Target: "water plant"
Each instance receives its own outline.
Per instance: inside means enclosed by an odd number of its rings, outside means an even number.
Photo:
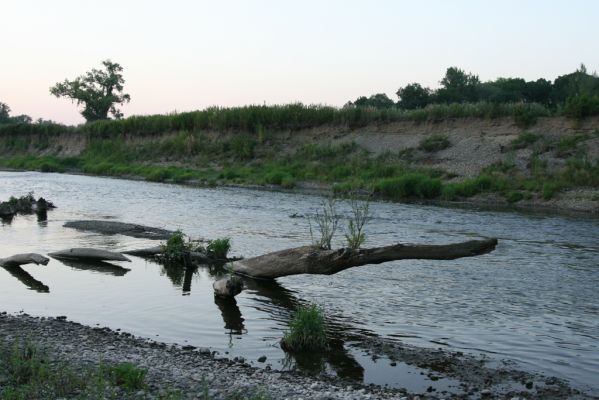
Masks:
[[[366,236],[363,230],[365,225],[371,217],[370,210],[370,203],[369,198],[363,201],[360,200],[355,192],[350,195],[351,214],[352,214],[348,221],[348,231],[345,236],[347,241],[348,247],[353,249],[357,249],[364,243]]]
[[[162,245],[162,255],[165,260],[170,263],[175,263],[183,261],[185,253],[192,250],[193,244],[188,238],[186,241],[186,236],[181,230],[177,230],[170,236],[166,243],[167,244]]]
[[[230,238],[226,237],[224,238],[220,238],[209,241],[206,247],[206,252],[208,256],[212,258],[221,260],[225,260],[231,247],[231,242]]]
[[[313,218],[318,230],[319,237],[315,237],[312,225],[312,218],[308,218],[310,234],[313,246],[322,249],[331,249],[331,243],[338,226],[340,218],[336,211],[336,199],[333,197],[328,197],[322,204],[322,212],[316,211],[315,215]]]
[[[328,347],[328,341],[326,333],[326,323],[324,317],[324,312],[322,308],[314,304],[304,306],[300,306],[295,312],[292,317],[281,341],[281,345],[283,349],[294,352],[311,351],[325,351]]]

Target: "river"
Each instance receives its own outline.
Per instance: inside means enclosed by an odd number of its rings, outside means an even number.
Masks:
[[[373,359],[359,346],[359,336],[376,336],[416,346],[487,355],[491,359],[510,359],[518,368],[563,378],[575,387],[599,395],[599,276],[599,219],[377,202],[371,203],[373,217],[366,227],[366,246],[379,246],[399,242],[441,244],[483,237],[497,237],[500,243],[495,251],[483,256],[447,261],[401,261],[350,269],[331,276],[304,275],[281,278],[276,285],[249,287],[231,303],[216,302],[211,289],[215,271],[201,267],[185,285],[181,276],[171,276],[158,264],[135,257],[123,266],[131,270],[126,273],[94,270],[53,260],[46,266],[24,266],[26,271],[49,288],[48,294],[31,289],[0,267],[0,311],[46,316],[66,315],[70,320],[93,326],[104,326],[163,341],[210,348],[230,357],[243,357],[258,367],[269,364],[276,369],[303,367],[285,355],[278,345],[293,307],[302,301],[322,304],[333,331],[342,339],[338,356],[318,366],[324,372],[381,384],[397,385],[397,373],[389,373],[388,365]],[[86,176],[30,172],[0,172],[0,201],[32,191],[54,202],[58,208],[49,212],[47,221],[39,221],[35,215],[19,216],[0,225],[0,258],[23,252],[46,253],[66,248],[92,246],[120,251],[155,245],[153,241],[117,235],[109,236],[63,228],[65,221],[80,219],[108,219],[184,231],[195,238],[231,237],[233,255],[250,256],[310,243],[308,217],[321,208],[322,197],[299,194],[232,188],[202,188]],[[414,376],[411,389],[417,390],[429,384],[416,378],[417,370],[404,371]],[[344,217],[349,216],[349,204],[340,200],[337,211]],[[343,226],[336,239],[336,246],[344,245]],[[267,356],[266,364],[255,361],[261,356]]]

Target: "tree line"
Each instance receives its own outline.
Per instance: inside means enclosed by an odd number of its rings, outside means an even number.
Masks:
[[[433,90],[418,83],[411,83],[397,90],[398,101],[396,102],[383,93],[375,94],[369,97],[361,96],[352,102],[348,102],[345,106],[362,107],[371,107],[381,109],[398,108],[408,110],[420,109],[432,104],[471,103],[481,102],[498,103],[537,103],[554,110],[562,107],[566,109],[578,109],[587,114],[599,112],[599,77],[596,73],[590,74],[582,63],[575,72],[559,76],[552,82],[543,78],[530,81],[520,78],[498,78],[492,81],[482,82],[477,75],[465,71],[457,67],[451,67],[446,70],[445,76],[441,79],[439,88]]]

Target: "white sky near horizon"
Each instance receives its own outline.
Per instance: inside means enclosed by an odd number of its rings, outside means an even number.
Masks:
[[[487,1],[483,0],[426,1],[376,0],[367,1],[339,0],[170,1],[136,0],[0,0],[0,100],[11,107],[12,115],[25,114],[70,124],[84,122],[76,105],[65,99],[57,99],[49,94],[49,87],[57,82],[74,78],[110,59],[124,67],[125,90],[133,100],[122,108],[126,116],[189,111],[213,105],[225,106],[298,102],[340,106],[360,96],[383,92],[396,101],[397,88],[414,81],[435,88],[449,66],[456,66],[476,74],[484,81],[503,77],[544,78],[552,80],[561,75],[572,72],[583,62],[591,72],[599,69],[599,0],[544,1],[530,0]]]

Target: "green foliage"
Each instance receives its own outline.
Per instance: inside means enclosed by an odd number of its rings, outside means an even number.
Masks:
[[[572,118],[581,119],[590,116],[595,115],[599,115],[599,95],[590,95],[583,94],[575,96],[568,97],[563,110],[563,114],[568,117]]]
[[[362,201],[359,200],[355,192],[350,195],[350,202],[352,214],[348,221],[348,231],[345,236],[347,241],[348,247],[352,249],[358,249],[364,243],[366,236],[364,232],[363,233],[364,225],[371,219],[370,210],[370,204],[369,199]]]
[[[193,246],[192,242],[188,238],[186,241],[186,235],[181,232],[183,231],[177,230],[171,236],[167,241],[165,245],[162,245],[162,254],[165,260],[169,262],[174,263],[183,262],[184,254],[192,250]]]
[[[114,366],[106,367],[105,371],[113,383],[114,384],[123,388],[128,391],[139,390],[145,388],[145,378],[147,374],[147,369],[139,368],[130,363],[125,363]]]
[[[420,141],[419,145],[419,149],[428,152],[436,152],[448,148],[451,144],[447,135],[438,134],[434,134]]]
[[[544,109],[534,105],[521,103],[516,105],[513,109],[513,116],[515,124],[520,128],[525,129],[530,127],[536,124],[537,120],[540,115],[544,114]]]
[[[297,309],[289,323],[288,328],[285,332],[281,342],[282,348],[288,351],[298,352],[315,351],[322,351],[328,349],[328,341],[326,333],[326,325],[324,317],[324,311],[316,305],[312,304],[307,306],[301,306]]]
[[[337,228],[340,217],[336,211],[336,198],[330,197],[322,203],[322,212],[316,211],[315,215],[313,218],[317,228],[319,236],[315,238],[312,223],[312,218],[309,216],[309,227],[311,239],[313,246],[320,249],[331,249],[331,243]]]
[[[422,87],[419,83],[411,83],[402,88],[398,89],[396,93],[399,99],[398,107],[406,110],[410,110],[424,108],[430,103],[431,99],[431,89]]]
[[[375,191],[386,197],[397,200],[414,198],[425,199],[432,199],[437,197],[441,194],[442,184],[440,180],[420,173],[408,173],[402,176],[382,179],[375,184]]]
[[[216,259],[225,260],[231,247],[230,238],[226,237],[224,238],[220,238],[209,241],[206,247],[207,255],[212,258]]]
[[[119,120],[123,115],[120,110],[116,108],[116,105],[121,105],[130,101],[130,95],[123,93],[123,88],[124,80],[121,73],[123,69],[118,63],[114,63],[109,60],[102,61],[105,70],[91,69],[93,70],[71,81],[67,80],[50,88],[50,93],[57,97],[65,97],[77,102],[78,105],[84,104],[81,114],[88,122],[108,119],[109,113]]]
[[[510,143],[510,148],[515,149],[521,149],[526,148],[533,144],[543,137],[541,136],[543,135],[527,132],[523,132],[515,139]]]

